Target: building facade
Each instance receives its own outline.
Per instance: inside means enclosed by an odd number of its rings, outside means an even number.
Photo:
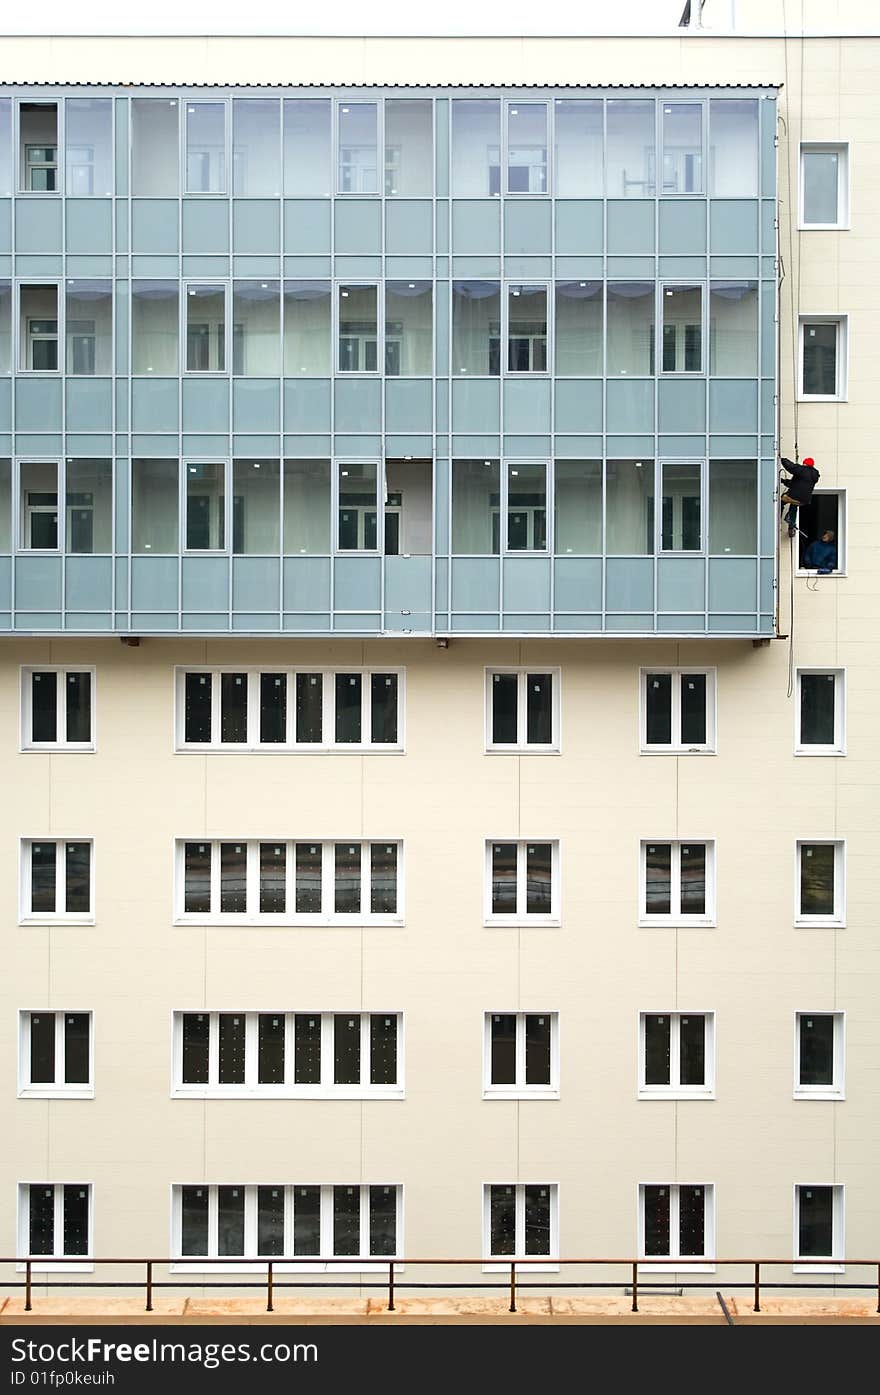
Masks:
[[[573,1254],[640,1257],[648,1275],[705,1276],[736,1255],[818,1260],[829,1284],[846,1281],[845,1256],[877,1253],[877,963],[870,903],[874,764],[869,740],[876,557],[865,513],[847,520],[847,490],[874,494],[868,422],[877,303],[873,164],[880,130],[865,40],[687,33],[649,40],[235,40],[9,42],[0,107],[0,745],[5,800],[0,845],[6,948],[0,1029],[3,1069],[2,1253],[37,1256],[39,1271],[89,1273],[102,1255],[168,1255],[197,1288],[212,1258],[233,1274],[268,1256],[306,1275],[331,1257],[369,1282],[371,1261],[445,1254],[472,1258],[475,1283],[516,1255],[547,1272]],[[822,478],[792,543],[778,523],[777,453],[815,457]],[[820,572],[812,544],[834,534]]]

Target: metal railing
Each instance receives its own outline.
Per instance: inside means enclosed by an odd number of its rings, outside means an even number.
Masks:
[[[266,1312],[273,1313],[275,1289],[279,1287],[380,1287],[387,1290],[386,1312],[395,1312],[395,1292],[403,1288],[498,1288],[497,1282],[401,1284],[396,1274],[405,1266],[484,1266],[489,1263],[494,1271],[509,1269],[509,1313],[517,1313],[517,1294],[525,1288],[541,1288],[550,1297],[554,1289],[616,1288],[621,1281],[524,1283],[520,1275],[548,1262],[539,1256],[504,1259],[412,1258],[293,1257],[265,1258],[178,1256],[171,1258],[82,1258],[90,1266],[144,1266],[144,1280],[105,1283],[97,1279],[65,1283],[64,1287],[116,1287],[145,1289],[145,1312],[154,1312],[153,1297],[155,1288],[198,1288],[206,1286],[192,1281],[181,1283],[154,1279],[154,1268],[196,1263],[201,1270],[234,1264],[237,1273],[266,1272]],[[319,1283],[315,1280],[279,1282],[278,1272],[291,1272],[291,1267],[305,1263],[311,1266],[353,1265],[361,1275],[387,1270],[387,1279],[379,1283]],[[714,1268],[750,1266],[753,1270],[752,1280],[724,1284],[727,1289],[753,1289],[753,1312],[760,1313],[761,1267],[812,1267],[827,1271],[829,1259],[712,1259]],[[552,1259],[551,1263],[561,1271],[567,1266],[614,1266],[629,1272],[623,1284],[631,1288],[631,1311],[637,1314],[639,1294],[654,1287],[644,1276],[640,1284],[640,1270],[651,1274],[651,1259],[590,1258]],[[24,1265],[25,1312],[33,1311],[33,1288],[44,1283],[42,1276],[53,1264],[66,1265],[72,1261],[40,1256],[0,1257],[0,1264]],[[876,1312],[880,1315],[880,1259],[847,1259],[838,1262],[852,1268],[870,1268],[876,1270],[876,1283],[803,1284],[794,1279],[779,1283],[764,1282],[764,1288],[829,1288],[835,1290],[876,1289]],[[717,1278],[708,1283],[676,1279],[676,1287],[683,1289],[716,1288]],[[211,1283],[210,1287],[262,1287],[231,1278],[228,1283]],[[34,1276],[34,1265],[39,1265],[38,1278]],[[666,1270],[673,1262],[662,1261]],[[17,1283],[0,1287],[22,1287]],[[62,1285],[47,1284],[51,1289]]]

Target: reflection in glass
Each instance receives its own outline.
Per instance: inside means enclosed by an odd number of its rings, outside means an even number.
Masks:
[[[500,283],[491,281],[453,281],[452,332],[452,372],[458,374],[498,375],[500,371],[500,332],[501,310]]]
[[[254,376],[276,376],[280,370],[280,286],[278,281],[235,281],[233,287],[233,373]]]
[[[68,553],[108,553],[112,551],[112,463],[110,459],[68,459],[66,470],[66,503],[65,546]]]
[[[178,197],[179,187],[178,103],[176,99],[153,99],[131,98],[132,143],[131,168],[131,188],[133,196]]]
[[[170,281],[137,281],[132,283],[132,373],[176,374],[178,370],[178,283]]]
[[[662,194],[698,193],[702,191],[702,103],[668,102],[664,101],[662,107],[663,151]]]
[[[433,151],[433,104],[429,99],[388,98],[384,105],[385,141],[385,196],[414,197],[431,197],[433,193],[434,156]]]
[[[66,284],[66,370],[68,374],[82,376],[112,373],[112,294],[110,281],[94,280],[68,280]]]
[[[606,550],[611,555],[650,555],[654,549],[654,462],[649,460],[611,460],[606,462]]]
[[[603,190],[603,103],[599,100],[581,100],[557,99],[555,106],[555,130],[556,152],[555,191],[558,197],[601,197]]]
[[[226,312],[225,307],[226,297],[225,286],[217,284],[189,284],[186,290],[186,342],[187,346],[186,371],[205,371],[224,372],[226,367],[225,334]]]
[[[133,459],[132,464],[132,548],[134,552],[174,553],[178,552],[178,487],[179,467],[177,459]]]
[[[375,102],[345,102],[338,105],[337,112],[338,134],[338,189],[340,193],[374,194],[378,192],[377,163],[377,108]]]
[[[655,192],[655,104],[653,100],[633,99],[610,99],[606,105],[607,135],[606,139],[607,197],[652,197]]]
[[[700,464],[664,463],[662,468],[661,529],[661,548],[665,551],[699,551],[701,547],[701,468]]]
[[[331,373],[331,290],[329,281],[284,281],[284,376],[325,376]]]
[[[281,193],[280,140],[280,109],[277,99],[250,98],[234,99],[232,104],[233,124],[232,153],[233,175],[233,193],[243,195],[277,196]]]
[[[547,367],[547,287],[539,285],[513,285],[508,288],[508,344],[507,367],[509,372],[545,372]]]
[[[108,98],[76,98],[68,97],[65,104],[65,147],[66,191],[69,196],[113,195],[112,146],[112,101]]]
[[[546,103],[516,101],[508,106],[507,185],[508,193],[547,193],[547,128],[548,116]]]
[[[455,460],[453,464],[452,503],[452,549],[455,554],[497,555],[500,550],[500,468],[498,460]]]
[[[225,121],[225,103],[186,102],[186,188],[188,193],[221,193],[226,189]]]
[[[456,99],[451,102],[452,114],[452,195],[462,197],[482,198],[501,195],[500,165],[501,136],[500,131],[500,107],[498,99]]]
[[[338,362],[339,371],[350,372],[377,372],[378,362],[377,287],[373,285],[339,286],[339,317]]]
[[[507,549],[511,551],[547,551],[546,468],[545,464],[527,464],[518,463],[508,465]]]
[[[283,103],[284,143],[284,193],[289,196],[328,196],[331,192],[331,127],[330,100],[322,98],[285,99]]]
[[[600,281],[556,282],[555,291],[555,370],[558,375],[596,376],[602,374],[603,354],[603,287]]]

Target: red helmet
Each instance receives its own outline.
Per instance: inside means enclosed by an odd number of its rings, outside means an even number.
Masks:
[[[803,461],[803,465],[807,467],[814,467],[815,463],[813,457],[805,457]]]

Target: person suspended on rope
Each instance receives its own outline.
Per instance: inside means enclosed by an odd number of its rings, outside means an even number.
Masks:
[[[782,481],[783,491],[781,498],[782,505],[789,505],[787,512],[783,514],[783,519],[788,525],[788,535],[793,538],[798,528],[798,508],[810,502],[816,484],[820,476],[812,457],[805,457],[802,465],[780,456],[782,468],[793,478]]]
[[[818,538],[813,540],[804,551],[801,564],[803,568],[816,570],[819,575],[827,575],[837,569],[837,548],[834,531],[827,530]]]

